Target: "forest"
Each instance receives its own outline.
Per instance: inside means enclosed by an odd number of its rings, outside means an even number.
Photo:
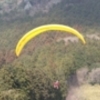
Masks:
[[[86,83],[84,84],[88,84],[92,86],[99,85],[100,83],[100,48],[99,43],[100,45],[100,30],[99,25],[100,27],[100,21],[99,17],[100,13],[99,11],[100,5],[99,0],[75,0],[75,2],[72,1],[74,0],[63,0],[63,1],[56,5],[52,7],[48,13],[44,14],[40,12],[36,14],[35,15],[34,17],[26,16],[19,18],[20,17],[13,19],[7,20],[1,19],[5,16],[9,18],[10,16],[14,16],[15,12],[11,12],[10,14],[5,14],[4,16],[0,16],[0,100],[65,100],[67,95],[68,95],[69,89],[69,80],[71,80],[71,76],[75,76],[76,75],[78,70],[82,68],[86,68],[89,70],[86,74]],[[74,41],[73,43],[72,39],[71,39],[67,41],[65,40],[69,37],[73,37],[73,36],[69,34],[65,34],[65,32],[55,31],[50,31],[40,35],[30,41],[24,48],[20,56],[18,58],[15,54],[15,49],[17,44],[19,40],[25,33],[38,26],[46,24],[52,24],[50,23],[55,23],[67,25],[72,27],[79,31],[83,35],[86,40],[86,45],[82,44],[80,40]],[[52,84],[57,80],[59,80],[60,84],[60,85],[59,89],[55,89]],[[87,98],[85,99],[81,98],[76,100],[88,100]],[[98,98],[96,99],[89,99],[92,100],[97,100]],[[71,99],[69,100],[73,100],[75,99]]]

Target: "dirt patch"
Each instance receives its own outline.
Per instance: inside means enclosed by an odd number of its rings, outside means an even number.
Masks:
[[[100,78],[100,68],[92,69],[91,72],[87,69],[89,68],[83,67],[85,68],[82,68],[78,70],[77,71],[76,73],[71,76],[70,77],[68,80],[68,87],[69,85],[68,93],[66,97],[66,100],[100,100],[100,85],[98,85],[98,82],[100,80],[99,76]],[[91,82],[89,82],[91,78],[89,77],[92,77],[92,80],[99,80],[94,82],[97,82],[95,85],[88,84]]]
[[[81,85],[85,84],[87,81],[88,68],[84,67],[85,68],[82,68],[76,71],[76,73],[70,76],[68,80],[68,87],[69,85],[68,93],[66,99],[67,100],[81,100],[78,98],[80,98],[78,94],[78,90],[80,89]]]

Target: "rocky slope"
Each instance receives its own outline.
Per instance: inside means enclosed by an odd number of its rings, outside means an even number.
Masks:
[[[25,17],[29,16],[27,17],[32,17],[33,19],[34,15],[39,14],[40,17],[45,14],[49,16],[58,16],[65,18],[69,20],[69,18],[73,19],[77,19],[78,21],[80,18],[80,22],[82,19],[84,23],[84,19],[85,20],[89,21],[90,19],[90,22],[95,22],[95,23],[99,21],[100,21],[99,19],[100,13],[99,8],[100,10],[100,4],[99,0],[94,0],[96,1],[92,0],[0,0],[0,19],[2,18],[7,20],[11,19],[22,18],[25,16]]]
[[[37,14],[35,13],[40,12],[47,13],[52,6],[59,3],[60,2],[62,1],[60,0],[1,0],[0,3],[0,15],[9,15],[7,14],[12,13],[17,14],[17,16],[21,14],[28,14],[30,16],[34,16],[34,14]]]

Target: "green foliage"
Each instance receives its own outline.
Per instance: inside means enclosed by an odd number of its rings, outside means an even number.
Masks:
[[[48,100],[50,99],[55,100],[55,99],[59,100],[63,100],[65,97],[67,92],[68,86],[67,82],[67,78],[79,68],[86,66],[90,69],[98,67],[100,67],[99,61],[100,55],[99,48],[100,50],[99,44],[100,42],[98,41],[96,42],[93,40],[86,39],[87,43],[86,45],[82,45],[80,42],[74,43],[69,42],[68,46],[67,44],[66,46],[64,41],[57,42],[56,39],[60,38],[59,37],[59,32],[54,35],[53,34],[52,32],[51,36],[49,33],[36,38],[35,40],[30,42],[29,46],[25,47],[24,52],[21,54],[22,55],[10,63],[5,63],[3,64],[1,69],[0,70],[0,99],[3,100],[34,100],[32,99],[37,100],[44,99]],[[58,90],[54,89],[53,86],[53,82],[57,81],[55,80],[59,80],[60,84],[60,89]],[[34,43],[35,41],[35,49],[31,48]],[[2,53],[1,51],[1,56],[3,56]],[[62,37],[65,36],[64,34]],[[42,39],[42,40],[39,39],[43,38]]]
[[[52,68],[52,70],[49,68],[42,68],[36,67],[38,68],[34,67],[36,68],[30,66],[29,68],[22,66],[15,66],[9,65],[11,66],[3,67],[0,71],[0,99],[3,100],[34,100],[32,99],[36,100],[47,99],[45,100],[50,99],[54,100],[58,98],[60,98],[57,100],[61,100],[62,98],[62,94],[61,89],[57,90],[53,88],[53,82],[56,80],[52,78],[54,77],[53,75],[54,73]],[[65,80],[62,79],[60,83],[63,85],[63,83],[61,83]],[[56,73],[55,76],[56,77],[57,77]],[[59,97],[58,95],[59,93]]]
[[[16,58],[15,55],[15,47],[18,41],[23,35],[24,34],[35,27],[45,24],[56,23],[66,24],[75,27],[85,34],[94,33],[99,33],[100,31],[99,27],[98,22],[100,22],[98,16],[100,15],[97,9],[100,5],[99,0],[94,1],[88,0],[84,0],[84,2],[85,3],[77,2],[81,0],[75,0],[73,3],[73,0],[63,0],[61,4],[59,3],[56,7],[56,5],[51,9],[49,13],[45,14],[40,14],[40,13],[36,15],[32,18],[27,16],[25,16],[25,18],[8,21],[7,22],[0,20],[0,74],[0,100],[52,100],[64,100],[68,89],[67,78],[72,74],[79,68],[87,66],[90,70],[94,68],[100,67],[100,41],[98,40],[91,40],[87,38],[86,37],[87,44],[83,46],[80,42],[74,43],[70,42],[66,46],[64,41],[57,42],[57,39],[67,37],[64,33],[58,31],[56,32],[48,32],[44,34],[37,37],[29,43],[28,44],[24,49],[20,57]],[[57,80],[59,80],[60,84],[60,88],[57,90],[53,88],[53,83]],[[94,8],[95,5],[95,10]]]

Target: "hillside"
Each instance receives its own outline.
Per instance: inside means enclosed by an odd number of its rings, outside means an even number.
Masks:
[[[37,26],[39,26],[43,24],[56,23],[65,24],[73,27],[77,29],[84,34],[88,33],[89,34],[99,33],[99,27],[100,17],[99,19],[100,14],[99,10],[100,4],[99,0],[74,0],[74,3],[73,0],[67,0],[59,1],[61,0],[56,0],[53,2],[55,0],[48,1],[49,0],[44,0],[41,2],[38,0],[17,0],[2,0],[1,2],[0,0],[1,8],[1,12],[0,22],[0,31],[1,39],[0,37],[1,43],[0,41],[0,46],[2,46],[2,49],[13,49],[16,43],[21,36],[26,32],[32,29]],[[33,8],[30,10],[29,8],[29,14],[25,9],[25,5],[29,4],[29,3],[31,4]],[[44,7],[49,5],[49,2],[52,6],[51,5],[48,11],[49,12],[43,13],[42,10],[43,12]],[[31,11],[34,12],[34,7],[36,7],[35,10],[38,12],[31,16],[30,17]],[[41,9],[42,11],[38,11],[37,4],[40,10]],[[17,36],[19,38],[14,38]],[[11,42],[14,41],[16,42]],[[50,3],[51,1],[52,3]],[[46,7],[45,9],[47,9]],[[9,45],[10,43],[10,47]],[[6,11],[8,12],[5,12]]]
[[[1,16],[5,16],[5,19],[8,20],[9,20],[10,16],[12,19],[20,18],[27,15],[28,16],[34,17],[33,16],[37,13],[41,13],[39,12],[44,13],[48,13],[50,8],[52,8],[52,6],[57,4],[62,1],[60,0],[54,0],[56,1],[52,0],[42,0],[42,3],[41,0],[8,0],[10,1],[6,0],[2,0],[4,1],[0,1],[0,14]]]
[[[1,0],[0,3],[0,100],[65,100],[65,98],[69,100],[82,100],[86,99],[87,100],[93,100],[100,99],[98,88],[100,88],[100,26],[100,10],[100,0]],[[21,37],[27,32],[41,25],[46,24],[50,24],[55,23],[64,24],[72,27],[76,29],[85,37],[86,41],[86,45],[83,45],[78,38],[74,37],[69,34],[65,34],[65,32],[55,31],[46,32],[33,39],[26,45],[22,51],[21,55],[18,58],[15,54],[15,49],[16,45]],[[56,89],[52,86],[57,79],[60,83],[59,89]],[[97,99],[95,93],[97,93]]]
[[[71,0],[62,0],[64,1],[58,0],[27,0],[3,0],[1,1],[0,2],[0,14],[2,19],[3,17],[3,20],[15,20],[21,18],[25,18],[26,16],[30,18],[30,17],[33,18],[40,17],[38,18],[44,17],[48,18],[49,21],[49,19],[53,20],[57,20],[54,18],[59,17],[57,18],[62,19],[63,23],[66,19],[66,23],[69,20],[73,21],[71,22],[79,23],[83,23],[87,22],[89,24],[98,23],[99,20],[100,22],[99,15],[100,17],[99,7],[100,9],[100,4],[99,0],[73,0],[75,1]]]

